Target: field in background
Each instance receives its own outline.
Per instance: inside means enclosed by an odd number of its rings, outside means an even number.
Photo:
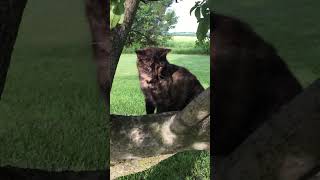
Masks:
[[[177,54],[207,54],[208,56],[208,52],[204,49],[200,47],[197,47],[195,42],[196,42],[197,39],[196,36],[173,36],[171,40],[170,40],[164,45],[162,46],[164,47],[172,49],[172,52],[170,53]],[[135,47],[131,47],[129,48],[125,48],[123,52],[125,54],[131,53],[135,53],[136,48]]]

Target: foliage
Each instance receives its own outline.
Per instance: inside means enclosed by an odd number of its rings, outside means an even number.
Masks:
[[[125,9],[124,4],[125,0],[111,0],[110,5],[110,28],[114,28],[117,24],[121,24],[122,23]]]
[[[205,38],[205,40],[201,41],[200,42],[198,38],[195,43],[195,48],[201,49],[199,50],[203,53],[201,54],[210,54],[210,40],[209,38]]]
[[[202,3],[201,1],[197,1],[194,6],[190,9],[190,16],[193,11],[194,11],[195,17],[196,17],[198,22],[198,26],[196,36],[197,34],[198,43],[203,43],[207,38],[207,34],[210,28],[210,18],[209,1],[207,0],[202,0]]]
[[[200,1],[197,1],[195,5],[190,9],[190,15],[194,10],[197,21],[198,19],[197,37],[200,44],[204,42],[207,38],[207,33],[210,27],[210,15],[209,4],[210,4],[208,0],[204,0]],[[124,3],[125,0],[111,0],[110,23],[111,28],[114,28],[117,24],[121,24],[123,20],[123,15],[125,10]],[[148,2],[148,4],[140,5],[137,15],[137,19],[138,19],[141,13],[144,17],[148,20],[148,15],[152,15],[149,18],[154,17],[155,22],[157,20],[156,15],[152,13],[152,9],[156,9],[161,10],[154,6],[157,2]],[[144,18],[135,21],[140,23],[139,25],[147,26],[147,27],[151,26],[144,21],[140,21]],[[164,0],[160,1],[159,0],[158,4],[168,4],[172,3],[172,0]],[[163,22],[164,22],[172,16],[175,16],[174,11],[165,15],[167,16]],[[135,44],[133,41],[134,37],[130,40],[128,40],[128,45],[138,46],[139,44]],[[141,37],[138,39],[142,39],[141,36],[144,36],[139,31],[135,31],[136,37]],[[150,14],[143,14],[140,12],[143,8],[143,5],[145,9],[144,11]],[[173,28],[173,22],[177,19],[171,17],[172,21],[171,28]],[[151,40],[145,40],[154,44],[153,38],[148,38]],[[165,35],[162,40],[165,41],[168,39]],[[140,30],[145,30],[142,28],[137,28]],[[146,44],[146,42],[141,42],[141,44]],[[146,9],[149,5],[149,10]],[[171,24],[168,21],[167,25]],[[135,27],[133,24],[133,30]],[[165,29],[169,27],[163,27]],[[132,31],[130,35],[133,35]],[[144,37],[149,37],[148,35]]]
[[[174,11],[168,11],[167,9],[173,1],[171,0],[161,0],[163,1],[150,2],[146,4],[140,4],[130,32],[127,38],[126,46],[133,46],[137,48],[148,46],[157,46],[162,45],[169,40],[172,36],[167,32],[174,27],[177,22],[177,18]]]

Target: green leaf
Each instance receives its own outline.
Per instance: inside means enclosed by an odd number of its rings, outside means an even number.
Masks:
[[[113,10],[113,13],[117,15],[121,15],[124,14],[125,9],[124,4],[125,3],[120,3],[116,5]]]
[[[123,17],[125,9],[124,4],[124,0],[113,0],[111,1],[110,18],[110,28],[113,28],[117,26],[117,25],[122,23],[123,21]]]
[[[110,19],[110,24],[111,28],[117,27],[115,26],[120,22],[121,16],[122,15],[115,15],[115,13],[112,17],[112,19]]]
[[[203,16],[205,16],[209,14],[210,13],[209,9],[208,4],[206,1],[202,6],[201,8],[201,12]]]
[[[199,21],[199,23],[196,34],[197,35],[197,39],[200,41],[202,41],[207,37],[206,34],[207,33],[209,29],[209,25],[206,19],[202,18]]]
[[[199,2],[195,2],[197,3],[190,9],[190,16],[191,14],[195,9],[196,8],[199,6]]]
[[[198,6],[195,10],[195,15],[198,21],[199,21],[199,20],[201,17],[201,11],[200,13],[201,8],[199,7]]]

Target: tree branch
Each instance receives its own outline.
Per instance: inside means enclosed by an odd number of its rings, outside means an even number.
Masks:
[[[153,156],[163,154],[167,154],[189,149],[208,150],[210,145],[210,108],[209,110],[210,102],[210,90],[209,88],[201,94],[195,99],[181,112],[169,112],[165,113],[140,116],[127,116],[111,115],[110,144],[111,160],[115,161],[123,159],[130,159]]]
[[[109,58],[108,58],[111,63],[110,70],[110,83],[114,82],[113,81],[117,66],[123,49],[126,41],[126,38],[130,30],[134,20],[139,4],[140,0],[126,0],[125,2],[125,6],[124,19],[122,24],[117,26],[116,27],[112,29],[111,36],[111,42],[113,47],[112,52],[110,49],[110,54]]]
[[[217,157],[213,157],[217,168],[216,179],[227,180],[246,180],[250,179],[261,180],[298,180],[313,171],[320,163],[320,142],[319,144],[320,135],[319,131],[320,127],[320,80],[317,80],[302,93],[295,98],[287,105],[283,107],[281,111],[268,121],[260,128],[258,129],[242,144],[229,156],[225,158]],[[309,174],[314,175],[314,173]]]
[[[109,14],[110,8],[108,2],[104,0],[86,0],[86,13],[88,20],[90,28],[92,39],[92,44],[94,59],[96,65],[97,73],[97,79],[100,89],[102,95],[105,102],[108,108],[109,100],[109,96],[111,88],[110,73],[109,69],[110,65],[110,60],[107,58],[110,56],[111,46],[110,32],[109,21],[110,21]]]

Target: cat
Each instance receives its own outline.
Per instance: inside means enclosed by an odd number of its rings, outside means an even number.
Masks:
[[[183,109],[187,104],[204,90],[203,86],[201,84],[195,76],[185,68],[169,63],[166,57],[171,50],[172,49],[151,47],[143,49],[136,50],[137,58],[137,65],[139,76],[140,86],[145,98],[146,113],[151,114],[155,112],[155,108],[157,113],[172,111],[179,111]]]

